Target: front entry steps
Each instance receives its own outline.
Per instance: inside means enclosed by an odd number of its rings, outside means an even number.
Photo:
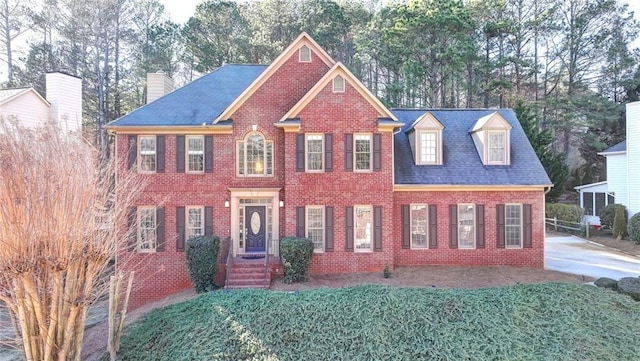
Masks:
[[[224,288],[231,289],[251,288],[262,289],[268,289],[271,282],[271,267],[269,264],[265,264],[264,258],[246,259],[237,256],[233,261],[233,263],[227,270],[227,276]]]

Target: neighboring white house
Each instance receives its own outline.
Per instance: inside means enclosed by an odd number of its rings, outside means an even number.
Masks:
[[[626,140],[615,145],[598,154],[606,157],[607,181],[574,187],[580,194],[580,206],[586,209],[587,220],[591,223],[599,224],[598,212],[603,206],[614,203],[626,205],[630,216],[640,212],[640,159],[640,102],[633,102],[626,105]]]
[[[0,89],[0,116],[7,119],[16,117],[20,125],[27,127],[34,127],[41,126],[48,122],[53,122],[65,133],[78,132],[82,130],[82,82],[80,78],[58,72],[46,74],[46,100],[33,88]]]

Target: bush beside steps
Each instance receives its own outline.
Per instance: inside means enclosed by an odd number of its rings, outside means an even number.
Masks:
[[[209,236],[197,236],[186,241],[185,252],[189,276],[197,293],[202,293],[214,290],[216,287],[214,283],[214,279],[217,268],[217,259],[220,247],[220,241],[219,237]]]
[[[286,237],[281,240],[280,247],[280,254],[284,268],[284,282],[289,284],[291,283],[304,282],[307,280],[307,276],[314,247],[313,243],[310,239],[295,237]]]

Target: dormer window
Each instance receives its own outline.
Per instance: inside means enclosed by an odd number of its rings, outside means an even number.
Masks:
[[[311,62],[311,51],[309,47],[305,45],[303,45],[303,46],[299,48],[299,62]]]
[[[410,129],[407,133],[414,156],[415,163],[418,165],[441,165],[443,157],[442,135],[443,125],[430,113],[426,113],[415,121]]]
[[[488,134],[488,163],[493,164],[505,164],[506,156],[506,131],[489,131]]]
[[[484,165],[510,165],[510,131],[512,127],[506,119],[498,112],[494,112],[477,120],[470,130],[471,135],[479,155]]]
[[[335,93],[344,92],[345,90],[345,81],[343,77],[339,75],[333,79],[333,92]]]
[[[419,131],[420,148],[420,152],[419,156],[420,164],[438,164],[438,131]]]

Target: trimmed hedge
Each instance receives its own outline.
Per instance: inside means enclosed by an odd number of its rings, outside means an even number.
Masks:
[[[615,217],[616,209],[619,207],[623,207],[624,213],[625,225],[628,221],[628,212],[625,206],[620,204],[609,204],[601,209],[599,213],[600,222],[602,226],[607,226],[605,227],[613,228]]]
[[[280,243],[280,255],[282,259],[284,267],[284,282],[289,283],[306,282],[310,263],[314,248],[313,242],[310,240],[305,238],[291,237],[284,237]]]
[[[217,259],[220,247],[220,241],[219,237],[207,236],[198,236],[190,239],[186,241],[185,254],[187,262],[189,276],[197,293],[207,292],[215,289],[214,278],[217,268]]]
[[[568,222],[573,222],[577,223],[581,222],[582,218],[584,214],[584,209],[580,208],[579,206],[575,205],[556,203],[549,203],[551,204],[546,204],[545,211],[547,218],[552,218],[557,217],[558,220]]]
[[[633,241],[637,243],[640,243],[640,211],[630,218],[628,224],[627,228],[627,232],[629,237],[629,240]]]

